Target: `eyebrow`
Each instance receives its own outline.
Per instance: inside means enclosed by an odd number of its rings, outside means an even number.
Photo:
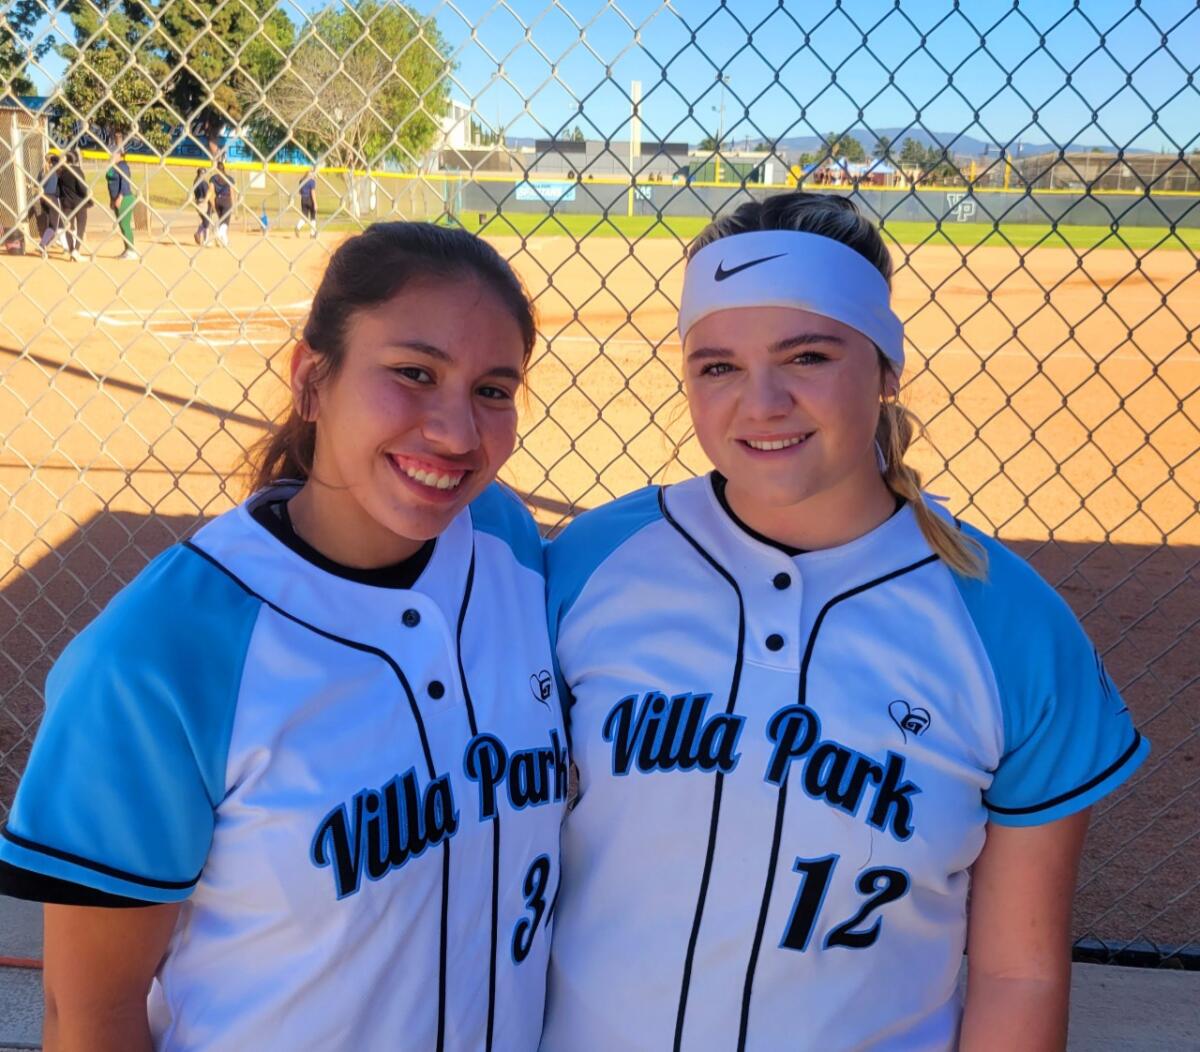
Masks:
[[[392,348],[414,351],[425,355],[441,362],[452,363],[454,358],[444,350],[422,341],[409,341],[401,340],[389,342],[388,346]],[[483,376],[508,379],[521,383],[523,377],[519,371],[507,366],[498,366],[486,371]]]
[[[771,344],[768,348],[769,353],[774,354],[806,346],[835,344],[844,346],[846,341],[842,337],[832,334],[810,332],[789,337]],[[734,356],[734,351],[730,348],[718,346],[704,346],[697,348],[688,355],[688,361],[727,359]]]

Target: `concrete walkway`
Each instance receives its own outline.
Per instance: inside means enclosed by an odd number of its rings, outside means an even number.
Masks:
[[[1200,973],[1079,964],[1073,968],[1070,1052],[1183,1052],[1200,1049]],[[42,1013],[41,972],[25,968],[0,967],[0,1052],[39,1048]],[[0,958],[41,958],[40,906],[0,897]]]

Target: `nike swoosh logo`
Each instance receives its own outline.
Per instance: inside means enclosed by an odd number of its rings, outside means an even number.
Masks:
[[[749,261],[729,269],[724,268],[723,261],[719,264],[714,276],[717,282],[722,281],[740,272],[765,262],[779,258],[787,254],[785,252]]]

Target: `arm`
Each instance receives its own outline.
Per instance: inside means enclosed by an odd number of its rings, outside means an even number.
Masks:
[[[968,936],[968,981],[960,1044],[961,1052],[1001,1052],[1015,1048],[1033,1052],[1062,1052],[1066,1045],[1070,982],[1069,926],[1078,862],[1087,828],[1088,810],[1040,826],[1012,827],[989,823],[985,845],[973,869]]]
[[[153,1049],[145,1004],[150,983],[164,955],[178,915],[178,903],[124,909],[46,904],[44,908],[44,965],[45,1017],[43,1039],[45,1052],[149,1052]]]

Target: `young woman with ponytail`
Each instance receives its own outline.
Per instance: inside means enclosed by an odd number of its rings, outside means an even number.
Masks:
[[[347,241],[332,255],[291,360],[292,409],[260,451],[252,497],[158,557],[68,647],[49,674],[45,717],[0,843],[0,891],[45,902],[46,1051],[345,1049],[534,1050],[538,1044],[568,764],[545,618],[542,548],[534,523],[518,499],[492,481],[517,439],[515,401],[535,339],[532,305],[515,274],[493,248],[468,233],[417,223],[382,223]]]
[[[548,549],[550,617],[580,783],[565,829],[543,1052],[790,1049],[1061,1050],[1066,1042],[1071,901],[1089,806],[1128,777],[1148,752],[1090,641],[1064,603],[1019,557],[930,501],[905,456],[920,424],[897,400],[904,361],[903,325],[890,307],[891,259],[878,233],[846,198],[792,192],[745,205],[711,224],[689,249],[679,321],[686,393],[696,436],[716,470],[682,484],[645,489],[580,517]],[[964,1008],[957,985],[964,946],[970,959]]]

